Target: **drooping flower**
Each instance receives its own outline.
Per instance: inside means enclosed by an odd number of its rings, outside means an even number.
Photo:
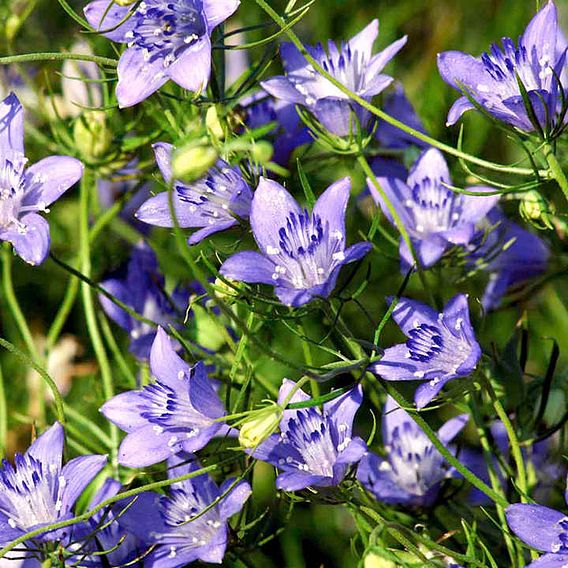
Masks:
[[[171,159],[174,148],[171,144],[158,143],[153,145],[156,160],[166,183],[173,184],[172,201],[178,224],[182,228],[196,227],[201,229],[191,235],[187,242],[191,245],[196,244],[210,235],[227,229],[239,223],[239,219],[245,219],[249,217],[252,192],[238,168],[229,166],[226,162],[219,160],[214,168],[210,169],[205,177],[189,185],[172,179]],[[163,227],[175,227],[171,213],[169,192],[163,192],[147,200],[137,212],[136,216],[139,220],[152,225]]]
[[[311,486],[319,487],[336,486],[343,480],[350,465],[358,461],[366,450],[366,445],[360,437],[352,437],[352,429],[354,417],[362,401],[362,389],[359,385],[337,398],[324,404],[322,409],[316,406],[303,409],[285,410],[280,425],[281,433],[272,435],[251,453],[254,457],[272,464],[281,471],[276,480],[277,488],[288,491],[295,491]],[[279,392],[278,403],[283,404],[297,384],[285,378]],[[303,402],[310,398],[299,388],[288,402]]]
[[[535,549],[547,553],[531,563],[527,568],[562,568],[568,564],[568,514],[537,504],[519,503],[508,506],[505,511],[508,524],[511,530],[525,543]],[[568,491],[565,497],[568,503]]]
[[[557,11],[554,2],[550,0],[533,18],[516,45],[512,39],[503,37],[502,46],[493,43],[490,51],[477,58],[461,52],[451,51],[439,54],[438,65],[441,76],[452,87],[461,91],[465,90],[474,101],[493,117],[527,133],[541,130],[547,133],[567,122],[562,107],[562,94],[568,87],[568,69],[566,59],[568,44],[558,25]],[[463,95],[454,104],[448,113],[447,125],[455,124],[463,113],[476,107]],[[525,104],[519,81],[523,84],[534,113]]]
[[[184,88],[194,92],[202,91],[208,85],[211,69],[211,31],[235,12],[240,4],[239,0],[146,0],[137,4],[132,8],[104,0],[95,0],[86,6],[84,11],[89,24],[110,40],[128,44],[118,63],[118,82],[116,94],[120,108],[132,106],[147,98],[170,79]]]
[[[241,104],[247,113],[245,121],[248,128],[255,129],[272,122],[278,123],[274,130],[274,152],[272,160],[276,163],[286,167],[295,148],[313,141],[308,129],[304,126],[299,117],[294,105],[282,100],[275,99],[262,90],[242,100]]]
[[[387,457],[383,458],[371,452],[364,454],[358,467],[357,478],[378,500],[391,504],[401,504],[413,507],[430,507],[436,499],[443,481],[456,475],[455,470],[448,464],[423,431],[418,426],[405,410],[400,407],[392,398],[388,397],[383,411],[382,428],[383,441]],[[436,433],[440,441],[454,453],[454,449],[449,444],[468,422],[468,415],[464,414],[448,420]]]
[[[312,213],[301,209],[296,200],[278,183],[261,177],[252,203],[250,220],[255,239],[262,253],[247,251],[236,253],[224,262],[219,271],[227,278],[252,283],[261,283],[275,286],[275,292],[282,303],[296,307],[309,302],[317,296],[327,297],[333,290],[342,265],[361,259],[371,248],[371,243],[359,243],[346,249],[345,228],[345,214],[350,192],[350,178],[345,178],[331,185],[317,200]]]
[[[205,371],[204,363],[200,362],[191,367],[177,355],[166,333],[159,327],[150,353],[150,369],[156,380],[140,390],[126,392],[113,397],[102,406],[101,411],[105,417],[128,433],[119,449],[119,463],[132,468],[144,467],[161,462],[173,454],[181,451],[194,452],[202,448],[215,436],[225,435],[229,430],[223,423],[215,420],[225,415],[225,409]]]
[[[398,177],[378,177],[378,182],[398,214],[409,235],[419,261],[424,268],[428,268],[437,262],[448,249],[456,245],[467,245],[476,234],[476,224],[484,218],[497,201],[499,196],[473,196],[455,192],[442,184],[452,185],[447,165],[440,151],[432,148],[422,153],[410,171],[406,183]],[[414,259],[402,237],[400,243],[401,268],[405,273],[414,263]],[[371,180],[366,181],[375,200],[381,207],[386,216],[393,225],[394,220],[387,206]],[[476,192],[491,191],[489,187],[474,186],[467,189]]]
[[[412,380],[422,380],[427,381],[417,388],[415,395],[415,402],[418,408],[426,406],[440,391],[447,382],[455,378],[468,376],[475,368],[481,355],[481,349],[476,340],[473,328],[470,322],[468,303],[466,295],[458,294],[449,301],[442,314],[437,312],[425,304],[404,298],[400,299],[393,312],[392,317],[409,339],[404,343],[386,349],[381,359],[370,366],[370,370],[385,380],[401,381]]]
[[[170,299],[166,294],[164,289],[165,285],[164,277],[159,271],[157,259],[151,248],[143,242],[134,247],[128,266],[126,276],[108,279],[101,282],[101,286],[110,294],[131,308],[141,316],[160,325],[176,324],[176,309],[180,316],[184,313],[189,300],[190,290],[180,287],[176,288]],[[156,327],[137,319],[118,306],[101,293],[99,299],[104,310],[110,318],[130,335],[130,351],[138,358],[145,359],[149,357],[151,347],[156,335]]]
[[[315,115],[319,122],[331,132],[339,136],[345,136],[357,130],[353,114],[355,112],[362,127],[366,128],[370,119],[370,114],[314,69],[295,46],[285,42],[281,47],[281,56],[286,75],[277,76],[261,83],[262,87],[270,94],[289,103],[302,105]],[[406,37],[401,38],[374,56],[371,51],[378,34],[378,20],[374,19],[364,30],[338,48],[333,41],[328,42],[327,52],[321,44],[306,49],[316,62],[344,86],[364,99],[369,101],[392,83],[393,78],[382,73],[384,67],[406,43]]]
[[[486,310],[495,309],[499,306],[508,289],[546,272],[550,253],[549,247],[543,240],[506,218],[500,208],[496,207],[487,216],[486,220],[480,226],[480,231],[477,237],[473,240],[468,248],[472,251],[469,257],[471,267],[480,266],[491,275],[482,299],[482,304]],[[485,226],[491,229],[486,233],[482,230]]]
[[[38,212],[48,212],[48,207],[81,178],[83,170],[82,164],[74,158],[66,156],[53,156],[45,158],[26,169],[27,159],[24,154],[24,132],[23,109],[17,97],[12,93],[0,103],[0,241],[10,242],[19,256],[28,263],[34,265],[41,264],[47,256],[50,248],[50,237],[49,224]]]
[[[146,558],[147,565],[159,568],[179,568],[197,560],[209,563],[222,563],[228,540],[228,519],[240,511],[251,493],[251,486],[245,481],[237,481],[233,478],[225,480],[219,488],[208,474],[201,474],[186,480],[172,484],[168,495],[160,495],[152,492],[142,493],[118,521],[147,544],[156,546]],[[168,459],[168,478],[173,479],[199,470],[201,466],[193,457],[186,454],[179,454]],[[220,501],[204,513],[200,513],[223,495]]]
[[[34,441],[25,454],[15,454],[14,466],[4,459],[0,471],[0,545],[5,545],[26,533],[73,517],[72,508],[83,491],[105,465],[107,456],[97,455],[81,456],[73,459],[63,466],[64,431],[62,426],[57,422]],[[64,540],[68,535],[68,529],[61,529],[57,531],[49,531],[35,539],[39,541],[54,540]]]

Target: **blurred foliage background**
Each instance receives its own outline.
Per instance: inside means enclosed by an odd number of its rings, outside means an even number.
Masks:
[[[538,5],[531,0],[315,0],[307,17],[295,29],[304,42],[349,39],[375,17],[381,21],[377,50],[407,33],[409,41],[386,71],[402,83],[430,135],[456,145],[459,128],[446,129],[445,116],[456,95],[438,76],[435,54],[452,48],[478,54],[503,36],[518,37]],[[296,505],[288,528],[267,546],[266,566],[342,568],[355,565],[348,541],[354,530],[353,521],[345,508],[322,505],[310,506]],[[500,309],[484,320],[483,328],[477,327],[485,349],[506,344],[526,306],[530,346],[529,372],[543,373],[552,346],[546,338],[555,338],[561,343],[559,374],[565,374],[568,361],[568,289],[562,279],[550,279],[534,305],[529,297],[512,307]],[[56,0],[0,0],[0,54],[58,51],[71,48],[79,28]],[[69,392],[66,400],[86,417],[104,424],[96,412],[103,399],[96,362],[88,340],[81,305],[77,302],[64,328],[68,343],[61,348],[61,361],[57,363]],[[16,292],[27,320],[39,343],[56,313],[70,279],[51,261],[33,269],[14,257],[13,274]],[[8,407],[8,455],[28,445],[30,419],[41,390],[18,359],[0,351],[0,364],[4,377]],[[369,284],[361,300],[374,320],[380,319],[385,307],[385,296],[396,291],[401,281],[395,248],[385,244],[385,256],[374,254]],[[519,159],[518,149],[478,115],[465,118],[465,148],[471,153],[505,164]],[[54,254],[71,263],[77,247],[77,193],[74,189],[53,207],[50,218]],[[93,277],[97,282],[127,259],[134,235],[118,222],[93,246]],[[312,187],[318,192],[343,175],[353,176],[355,194],[363,190],[363,178],[348,162],[327,162],[323,169],[317,160],[303,164]],[[171,282],[192,280],[177,257],[166,230],[154,232],[152,244],[160,247],[160,261]],[[272,469],[259,463],[255,477],[255,506],[281,510],[282,519],[287,516],[286,508],[274,495]],[[45,95],[60,88],[60,63],[21,66]],[[274,322],[267,338],[274,349],[297,361],[304,360],[300,342],[289,334],[282,324]],[[260,376],[277,388],[283,376],[298,378],[291,369],[270,360],[261,353],[255,353]],[[243,0],[233,27],[253,26],[267,21],[253,0]],[[19,346],[23,345],[0,288],[0,335]],[[455,288],[448,286],[448,272],[434,269],[430,279],[438,299],[446,301]],[[369,337],[370,323],[351,305],[345,318],[360,337]],[[35,136],[28,139],[28,154],[33,161],[48,154],[48,150]],[[90,37],[98,55],[112,55],[114,49],[109,41]],[[89,435],[77,422],[70,435],[89,449]],[[360,207],[348,221],[355,227],[368,225]],[[401,337],[393,324],[382,339],[387,346]],[[568,31],[568,1],[558,0],[564,29]],[[454,160],[449,159],[457,185],[467,177]],[[122,350],[127,353],[127,337],[116,327],[114,335]],[[26,117],[49,137],[49,128],[30,113]],[[229,244],[223,236],[214,238],[214,246],[226,251]],[[257,30],[246,35],[250,41],[267,36],[266,30]],[[476,323],[480,321],[481,307],[473,301],[472,310]],[[423,300],[420,287],[412,287],[406,294]],[[322,333],[321,322],[313,320],[309,333]],[[125,386],[115,361],[116,387]],[[85,3],[75,0],[70,4],[79,13]],[[261,47],[252,51],[252,61],[261,54]],[[281,10],[285,3],[278,0],[270,3]],[[205,320],[201,333],[212,333]],[[123,113],[135,119],[136,109]],[[142,160],[152,161],[148,149]],[[278,72],[277,57],[271,70]],[[112,121],[122,121],[114,111]]]

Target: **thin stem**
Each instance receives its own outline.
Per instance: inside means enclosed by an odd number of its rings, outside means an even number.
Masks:
[[[114,396],[114,390],[111,369],[97,321],[91,288],[88,283],[81,281],[81,290],[88,332],[101,370],[102,383],[105,399],[108,400]],[[89,235],[89,195],[91,188],[91,177],[86,170],[80,184],[80,197],[79,256],[81,260],[81,272],[87,278],[91,278],[91,265]],[[110,435],[113,443],[112,448],[111,460],[113,468],[116,473],[118,469],[117,453],[118,443],[118,430],[114,424],[110,424]]]
[[[543,146],[543,153],[549,168],[551,176],[556,180],[566,199],[568,202],[568,180],[555,155],[553,147],[550,143],[545,143]]]
[[[23,54],[11,56],[0,57],[0,65],[28,62],[45,61],[56,61],[73,60],[93,62],[100,65],[107,65],[113,67],[117,67],[118,61],[114,59],[99,56],[84,54],[60,53],[33,53],[31,54]]]
[[[0,452],[2,455],[6,455],[7,443],[7,436],[8,428],[7,405],[6,401],[4,384],[2,368],[0,363]]]

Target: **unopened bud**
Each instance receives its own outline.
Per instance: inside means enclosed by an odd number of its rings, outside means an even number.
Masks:
[[[251,156],[254,161],[260,164],[264,164],[268,163],[271,159],[273,155],[273,146],[269,142],[261,140],[256,142],[252,145],[251,152]]]
[[[107,126],[106,116],[103,112],[93,111],[87,111],[75,121],[73,134],[75,143],[77,148],[81,154],[88,158],[99,158],[105,154],[109,148],[112,142],[112,133]]]
[[[526,220],[539,228],[544,228],[553,229],[553,226],[551,222],[551,209],[549,204],[539,192],[534,190],[532,190],[523,194],[520,204],[520,215]]]
[[[238,296],[238,292],[231,286],[222,280],[217,278],[214,283],[215,290],[214,295],[219,299],[229,304]],[[234,284],[235,287],[239,287],[241,283],[235,281]]]
[[[283,414],[282,408],[278,404],[274,403],[269,406],[251,413],[249,418],[242,424],[239,435],[239,440],[241,447],[250,449],[255,448],[263,442],[279,427]]]
[[[366,555],[364,559],[364,568],[397,568],[397,564],[376,554],[372,552]]]
[[[225,133],[222,126],[218,116],[217,110],[215,106],[210,106],[206,113],[206,127],[208,132],[213,139],[219,140],[223,140],[225,137]]]
[[[173,178],[188,182],[194,181],[204,176],[207,172],[217,161],[218,155],[215,149],[209,146],[188,146],[175,150],[172,159],[172,164]]]
[[[122,6],[128,6],[134,3],[137,0],[114,0],[115,4]]]
[[[20,28],[22,22],[19,16],[15,14],[12,14],[5,19],[4,32],[8,40],[10,41],[13,39]]]

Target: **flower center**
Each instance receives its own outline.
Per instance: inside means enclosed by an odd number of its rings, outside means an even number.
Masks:
[[[306,210],[299,215],[291,213],[286,221],[286,226],[279,228],[279,248],[269,247],[266,252],[275,264],[274,281],[282,278],[297,289],[308,289],[326,282],[332,272],[344,259],[344,236],[341,232],[337,231],[330,235],[328,225],[324,226],[320,217],[311,214]]]
[[[11,157],[5,158],[3,163],[0,167],[0,228],[7,228],[14,224],[18,224],[18,218],[19,214],[22,210],[21,204],[24,193],[24,167],[26,159],[23,155],[14,153]]]
[[[186,49],[195,43],[207,33],[207,25],[199,2],[195,0],[150,0],[146,2],[142,1],[133,17],[137,19],[133,30],[127,34],[127,38],[130,42],[144,50],[147,61],[152,62],[158,59],[163,59],[165,67],[169,66]]]
[[[15,468],[4,459],[3,468],[0,472],[0,509],[8,518],[8,524],[13,528],[18,528],[24,530],[35,526],[54,522],[59,516],[62,505],[61,496],[66,483],[65,478],[59,474],[58,468],[49,469],[46,465],[28,455],[24,456],[18,454],[15,458]]]
[[[419,326],[409,331],[411,337],[406,343],[409,350],[411,359],[419,361],[427,361],[442,351],[444,347],[443,340],[439,330],[435,327],[425,324]]]
[[[412,188],[412,198],[405,203],[406,208],[414,219],[414,228],[417,233],[426,234],[447,230],[456,226],[461,218],[463,207],[463,198],[441,185],[441,180],[437,179],[424,178]]]

